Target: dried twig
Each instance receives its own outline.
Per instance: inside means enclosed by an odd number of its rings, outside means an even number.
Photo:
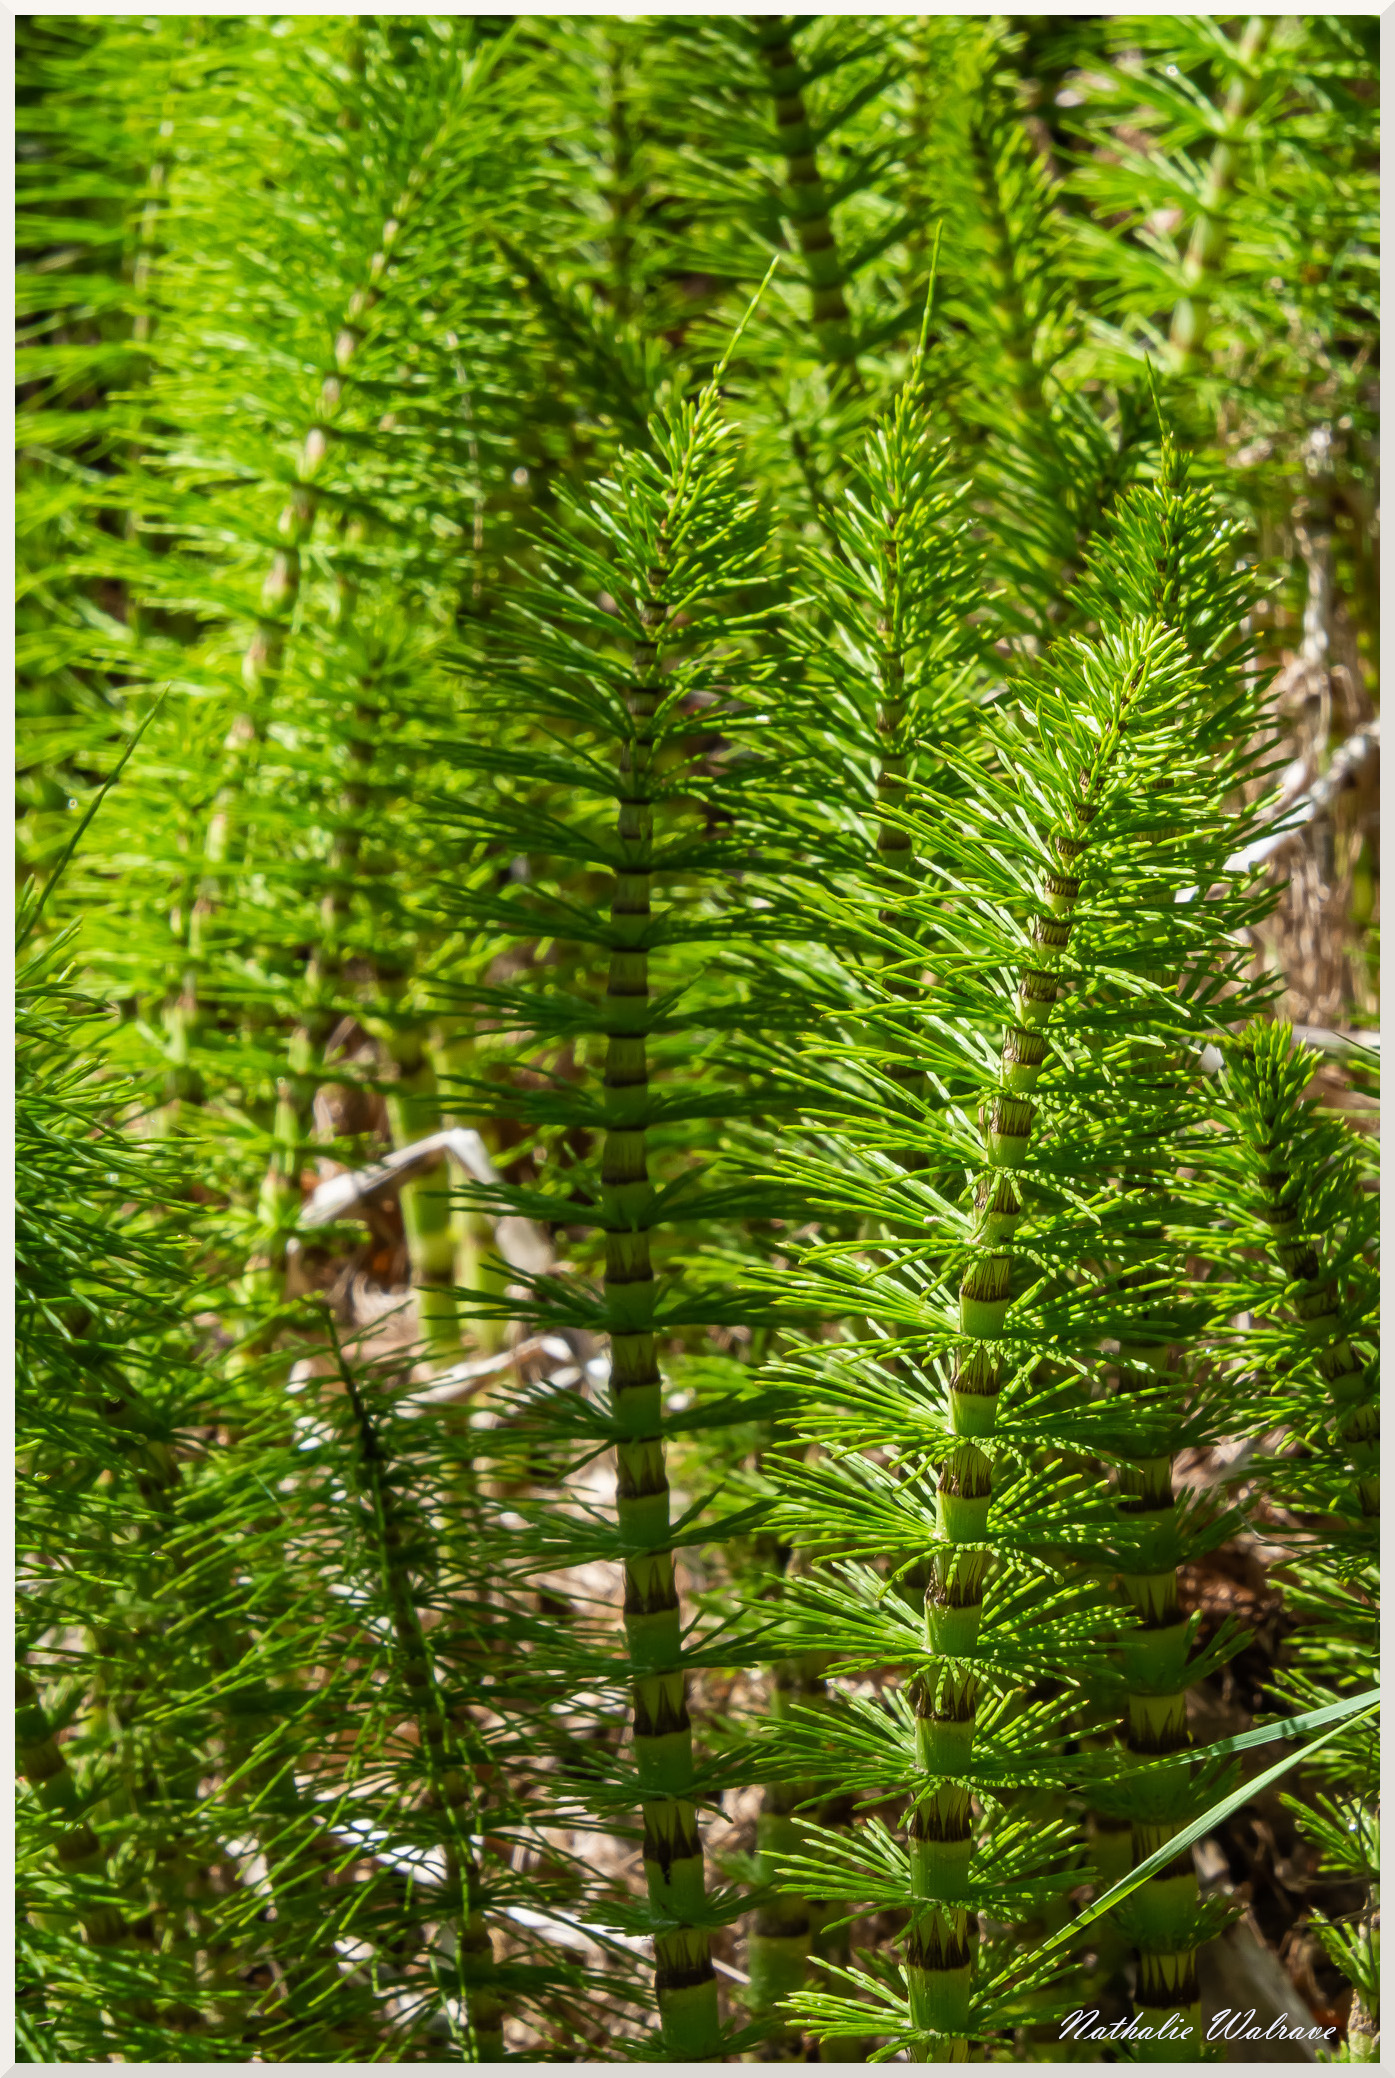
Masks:
[[[1337,748],[1327,771],[1314,780],[1304,793],[1279,809],[1273,828],[1227,860],[1228,871],[1237,872],[1264,862],[1294,835],[1328,809],[1338,793],[1379,748],[1380,726],[1378,717],[1363,726]]]
[[[319,1185],[301,1209],[300,1224],[304,1229],[322,1226],[350,1217],[371,1200],[432,1169],[444,1160],[452,1160],[473,1181],[495,1187],[500,1181],[481,1136],[470,1128],[449,1128],[423,1138],[362,1169],[336,1176]],[[496,1242],[507,1265],[532,1275],[550,1269],[553,1258],[548,1236],[532,1220],[506,1214],[493,1219]]]

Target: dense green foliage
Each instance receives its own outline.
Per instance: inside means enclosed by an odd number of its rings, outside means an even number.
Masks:
[[[1368,1020],[1379,944],[1363,749],[1375,739],[1376,24],[1362,17],[110,16],[27,17],[20,30],[19,1984],[25,2060],[397,2062],[518,2058],[1060,2060],[1067,2015],[1101,2014],[1143,2060],[1203,2053],[1206,1958],[1238,1909],[1192,1862],[1278,1737],[1345,2057],[1378,2055],[1378,1828],[1373,1715],[1378,1497],[1374,1052],[1356,1046],[1341,1089],[1280,1012]],[[1249,1631],[1205,1597],[1210,1568],[1262,1564],[1285,1639],[1256,1679]],[[1346,739],[1357,790],[1274,832]],[[1310,958],[1312,880],[1339,963]]]

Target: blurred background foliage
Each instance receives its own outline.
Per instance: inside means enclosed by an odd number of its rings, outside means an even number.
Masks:
[[[588,486],[714,368],[773,257],[780,263],[723,376],[746,481],[781,552],[825,550],[862,438],[904,381],[939,255],[922,381],[994,604],[988,661],[1005,672],[1060,634],[1089,536],[1128,484],[1155,474],[1159,414],[1238,529],[1256,600],[1251,625],[1294,828],[1267,855],[1277,906],[1248,940],[1287,1017],[1315,1031],[1369,1029],[1378,1009],[1377,23],[1373,16],[86,16],[27,16],[18,23],[18,850],[28,936],[20,1073],[37,1122],[23,1152],[22,1450],[21,1765],[34,1789],[22,1852],[22,2042],[30,2059],[469,2057],[511,2051],[592,2056],[639,2033],[629,1866],[605,1861],[574,1787],[619,1728],[558,1732],[536,1670],[548,1599],[490,1570],[467,1406],[494,1364],[539,1391],[594,1361],[595,1337],[541,1328],[519,1358],[509,1306],[462,1303],[460,1289],[540,1275],[569,1239],[450,1196],[439,1162],[306,1217],[316,1193],[438,1133],[473,1134],[462,1174],[531,1186],[589,1160],[597,1134],[542,1102],[596,1059],[594,1033],[518,1033],[507,991],[536,971],[581,988],[596,966],[557,921],[599,899],[603,875],[581,861],[548,883],[548,928],[520,928],[566,800],[549,731],[497,699],[496,647],[552,559],[594,551]],[[677,1446],[684,1492],[752,1453],[752,1424]],[[743,1376],[758,1349],[725,1328],[689,1340],[688,1363]],[[43,905],[31,906],[139,731],[139,745]],[[686,1125],[683,1159],[707,1160],[723,1125],[704,1113]],[[724,1592],[719,1562],[693,1555],[698,1591]],[[1329,1055],[1327,1096],[1360,1105]],[[496,756],[466,754],[486,715]],[[1337,1589],[1308,1583],[1316,1623]]]

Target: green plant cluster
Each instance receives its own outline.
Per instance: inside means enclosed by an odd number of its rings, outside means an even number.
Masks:
[[[1329,1888],[1312,1925],[1344,1994],[1342,2056],[1378,2057],[1376,1232],[1372,1140],[1283,1020],[1265,931],[1282,883],[1268,844],[1290,759],[1270,683],[1285,649],[1318,668],[1333,628],[1374,679],[1375,34],[1364,17],[161,16],[27,17],[20,34],[19,2027],[25,2061],[1062,2060],[1069,2015],[1106,2011],[1141,2061],[1204,2055],[1203,1961],[1239,1906],[1199,1881],[1191,1847],[1245,1802],[1256,1747]],[[1197,1595],[1217,1552],[1264,1550],[1290,1637],[1238,1735],[1193,1739],[1197,1698],[1226,1694],[1248,1634]],[[1359,1048],[1346,1087],[1369,1104],[1377,1056]]]

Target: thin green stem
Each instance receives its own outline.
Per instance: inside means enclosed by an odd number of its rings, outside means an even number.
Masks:
[[[819,171],[817,150],[803,94],[807,78],[791,44],[796,24],[789,17],[749,17],[769,82],[781,152],[784,160],[786,205],[811,288],[811,318],[822,355],[834,373],[853,385],[859,381],[854,338],[845,293],[845,277],[831,221],[825,188]]]
[[[1238,165],[1237,130],[1251,107],[1257,83],[1252,70],[1273,33],[1275,17],[1254,15],[1246,23],[1237,52],[1237,72],[1224,103],[1222,131],[1211,152],[1182,274],[1184,293],[1174,308],[1168,342],[1173,368],[1183,374],[1207,344],[1211,314],[1211,286],[1219,272],[1228,239],[1223,207],[1235,182]]]
[[[1311,1180],[1324,1166],[1317,1148],[1304,1160],[1315,1123],[1301,1095],[1316,1058],[1294,1045],[1289,1026],[1251,1026],[1237,1050],[1231,1071],[1241,1100],[1245,1149],[1254,1208],[1269,1229],[1271,1253],[1288,1281],[1284,1304],[1310,1346],[1332,1402],[1334,1438],[1353,1471],[1359,1515],[1374,1522],[1380,1513],[1379,1406],[1364,1365],[1343,1326],[1341,1292],[1324,1262],[1324,1218],[1312,1204]]]
[[[504,2058],[504,1998],[485,1912],[483,1871],[469,1837],[477,1824],[473,1770],[456,1737],[417,1605],[409,1567],[408,1534],[381,1429],[350,1366],[345,1363],[336,1343],[340,1373],[356,1425],[361,1485],[369,1504],[383,1592],[389,1608],[403,1683],[419,1733],[431,1803],[445,1821],[447,1874],[458,1899],[457,1961],[474,2061],[496,2062]]]
[[[76,1913],[88,1941],[95,1946],[117,1946],[128,1938],[127,1924],[117,1905],[98,1895],[107,1883],[107,1863],[103,1847],[85,1814],[78,1784],[49,1725],[37,1689],[23,1665],[16,1668],[16,1758],[18,1770],[59,1828],[55,1851],[60,1866],[74,1888]]]
[[[623,1622],[631,1666],[634,1749],[642,1797],[644,1867],[650,1900],[673,1924],[655,1937],[656,1989],[664,2047],[670,2056],[706,2059],[719,2053],[720,2025],[709,1933],[703,1922],[704,1863],[693,1795],[693,1750],[682,1649],[682,1628],[670,1536],[670,1492],[662,1433],[662,1389],[654,1332],[654,1284],[650,1240],[653,1195],[647,1153],[650,893],[653,868],[653,721],[663,695],[658,647],[665,620],[665,527],[638,618],[647,638],[636,644],[626,702],[631,732],[620,749],[616,833],[623,862],[616,871],[610,911],[612,947],[607,985],[606,1126],[602,1148],[602,1208],[606,1228],[605,1291],[610,1324],[612,1413],[623,1434],[617,1445],[617,1519],[626,1548]],[[692,448],[667,506],[671,515],[680,503]]]

